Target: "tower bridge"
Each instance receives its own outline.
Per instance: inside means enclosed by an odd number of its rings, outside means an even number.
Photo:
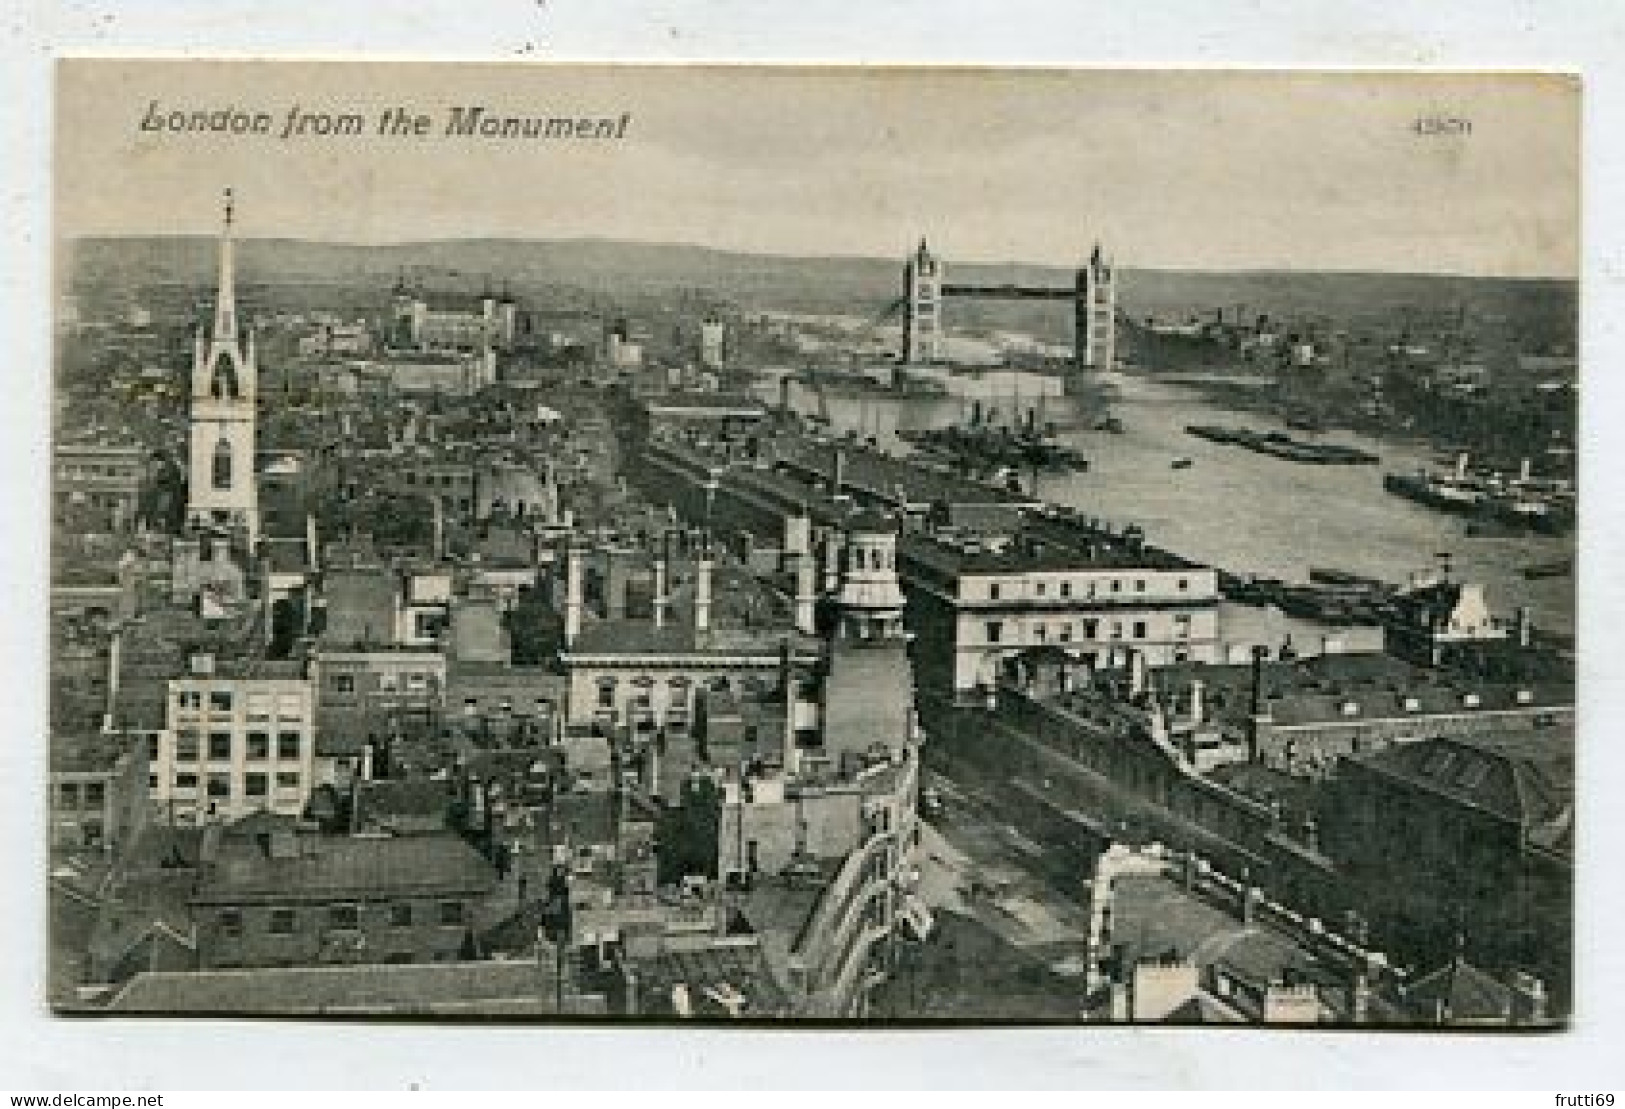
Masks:
[[[917,364],[941,361],[944,347],[944,302],[949,298],[1066,301],[1073,304],[1074,332],[1073,366],[1079,370],[1106,370],[1112,366],[1115,356],[1116,287],[1114,266],[1104,257],[1097,243],[1087,263],[1077,269],[1071,286],[1053,287],[1014,284],[979,284],[947,281],[945,263],[931,253],[923,237],[915,253],[905,262],[900,303],[903,312],[902,363]]]

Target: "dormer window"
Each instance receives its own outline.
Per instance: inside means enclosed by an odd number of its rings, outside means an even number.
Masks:
[[[1360,706],[1355,700],[1344,700],[1340,706],[1340,711],[1343,716],[1348,717],[1358,716],[1360,710]]]
[[[1534,699],[1532,691],[1527,689],[1518,689],[1515,695],[1516,703],[1520,705],[1527,705],[1532,703]]]
[[[1413,696],[1407,696],[1402,700],[1403,707],[1406,712],[1418,712],[1421,706],[1419,699]]]
[[[1480,707],[1482,701],[1478,693],[1468,693],[1463,695],[1462,699],[1462,703],[1465,708],[1474,709]]]

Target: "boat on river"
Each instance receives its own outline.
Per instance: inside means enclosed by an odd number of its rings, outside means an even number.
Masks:
[[[1187,434],[1220,444],[1236,446],[1289,461],[1320,465],[1369,465],[1381,461],[1377,455],[1359,448],[1337,444],[1315,443],[1297,440],[1282,432],[1258,432],[1247,429],[1195,424],[1184,427]]]

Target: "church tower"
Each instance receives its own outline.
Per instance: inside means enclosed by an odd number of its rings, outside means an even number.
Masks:
[[[255,470],[256,418],[255,414],[256,364],[253,334],[240,328],[236,305],[233,247],[233,199],[229,188],[225,195],[224,219],[219,250],[219,275],[213,323],[207,334],[200,328],[195,340],[191,380],[189,477],[187,519],[190,525],[219,532],[237,532],[251,549],[259,536]]]

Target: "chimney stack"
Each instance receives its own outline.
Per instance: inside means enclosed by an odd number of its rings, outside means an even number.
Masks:
[[[1202,723],[1204,716],[1204,682],[1200,679],[1193,679],[1190,686],[1189,697],[1189,714],[1193,722],[1198,725]]]
[[[317,523],[314,515],[307,513],[305,523],[307,554],[307,565],[312,572],[318,572],[320,568],[319,559],[319,549]]]
[[[1469,454],[1465,451],[1457,454],[1455,462],[1454,473],[1454,477],[1458,480],[1465,479],[1467,475],[1469,462]]]
[[[656,556],[653,565],[653,620],[655,628],[663,628],[665,624],[667,603],[667,566],[664,551]]]
[[[816,632],[815,607],[815,570],[811,553],[801,552],[794,558],[795,590],[794,606],[795,626],[799,632],[810,635]]]
[[[111,730],[116,719],[117,706],[120,690],[122,643],[122,629],[115,629],[110,636],[108,658],[107,691],[104,726],[107,730]]]
[[[784,517],[784,527],[783,551],[786,558],[810,553],[810,532],[811,522],[804,508]]]
[[[583,600],[583,576],[582,551],[572,542],[568,548],[566,558],[566,580],[564,641],[567,648],[573,646],[581,631]]]
[[[832,529],[826,535],[824,542],[823,587],[824,593],[835,593],[838,589],[840,584],[839,533]]]
[[[1369,955],[1366,961],[1355,969],[1350,991],[1350,1022],[1356,1024],[1368,1023],[1371,1019],[1370,1006],[1372,995]]]
[[[1128,651],[1129,681],[1129,693],[1131,698],[1137,698],[1145,692],[1147,687],[1147,673],[1145,652],[1131,647]]]
[[[712,600],[712,554],[709,538],[702,541],[697,564],[694,599],[694,624],[697,632],[706,632],[710,629]]]

